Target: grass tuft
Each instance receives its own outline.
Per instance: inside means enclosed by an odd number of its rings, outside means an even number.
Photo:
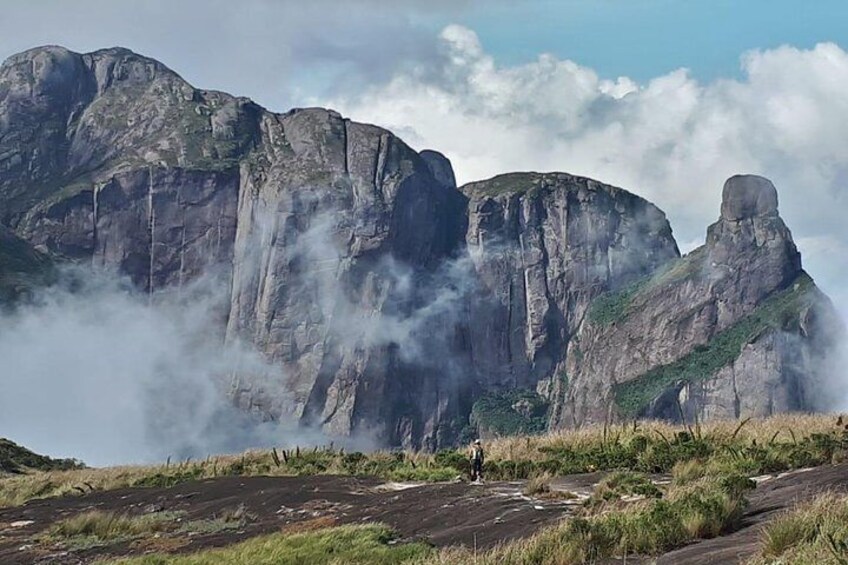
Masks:
[[[371,564],[380,565],[401,563],[426,556],[434,550],[422,543],[399,543],[394,531],[382,525],[359,525],[355,526],[341,526],[291,534],[281,533],[257,537],[225,548],[204,551],[189,555],[176,555],[156,554],[121,560],[115,563],[127,565],[205,565],[210,564],[233,565],[298,565],[307,563],[311,565],[350,564]]]
[[[763,565],[769,563],[813,563],[841,565],[848,564],[848,497],[843,493],[827,493],[801,505],[771,521],[763,531],[761,555],[751,561],[751,565]]]
[[[110,544],[162,532],[172,527],[175,521],[179,520],[182,514],[174,512],[164,512],[135,516],[92,510],[59,521],[50,526],[42,536],[43,542],[58,542],[67,547],[77,549]]]

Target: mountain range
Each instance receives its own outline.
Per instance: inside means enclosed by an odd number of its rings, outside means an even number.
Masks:
[[[449,159],[434,150],[415,151],[386,129],[352,121],[329,109],[309,108],[275,114],[245,98],[195,88],[161,63],[118,47],[80,55],[60,47],[41,47],[13,56],[0,66],[0,296],[7,304],[26,299],[37,285],[49,284],[53,267],[67,262],[111,269],[128,276],[137,290],[155,297],[210,276],[224,286],[229,299],[219,315],[221,340],[249,344],[275,369],[273,375],[232,374],[232,403],[262,419],[290,421],[337,436],[372,434],[384,445],[434,450],[471,437],[652,418],[691,422],[827,408],[827,360],[841,338],[842,326],[831,304],[805,271],[790,232],[779,215],[776,188],[764,177],[740,174],[726,180],[718,220],[707,228],[706,243],[682,257],[664,212],[638,195],[595,180],[558,172],[515,172],[457,186]]]

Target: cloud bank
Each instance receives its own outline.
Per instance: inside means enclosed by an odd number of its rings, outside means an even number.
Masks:
[[[3,361],[3,393],[0,397],[0,429],[3,435],[41,453],[78,458],[92,465],[122,464],[198,457],[262,446],[323,443],[322,435],[281,423],[259,421],[235,408],[228,394],[232,375],[246,372],[258,378],[279,378],[280,368],[266,364],[258,353],[245,345],[223,342],[222,306],[229,303],[228,285],[210,275],[178,291],[148,295],[133,288],[129,281],[112,273],[76,268],[64,272],[63,283],[43,290],[33,301],[0,318],[0,357]]]
[[[718,216],[722,182],[734,173],[757,173],[771,178],[779,189],[782,214],[794,231],[809,271],[836,300],[844,314],[848,312],[848,296],[840,283],[848,273],[848,224],[843,217],[848,209],[848,101],[848,53],[833,43],[822,43],[807,51],[788,46],[746,53],[741,58],[743,79],[700,83],[684,68],[640,84],[626,77],[601,78],[593,69],[547,54],[525,64],[502,66],[486,51],[473,30],[451,24],[438,37],[439,64],[423,63],[406,69],[359,92],[308,102],[333,107],[354,119],[376,123],[393,130],[418,149],[437,148],[452,160],[460,183],[515,170],[563,171],[585,175],[626,188],[655,202],[668,213],[684,252],[703,242],[706,226]]]

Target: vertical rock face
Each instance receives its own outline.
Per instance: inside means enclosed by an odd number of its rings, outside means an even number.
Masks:
[[[459,350],[456,300],[459,295],[446,273],[464,235],[465,199],[457,190],[449,161],[437,152],[416,153],[388,131],[344,119],[335,112],[319,109],[296,110],[283,115],[271,114],[245,99],[195,89],[162,64],[119,48],[80,55],[55,46],[18,54],[0,67],[0,220],[31,245],[50,255],[119,269],[148,293],[183,284],[212,270],[226,280],[232,292],[225,338],[247,341],[280,370],[271,382],[238,374],[236,402],[266,418],[288,418],[338,434],[368,433],[388,443],[430,447],[453,440],[470,403],[457,374],[467,355]],[[434,347],[448,354],[431,356]]]
[[[801,269],[800,258],[790,233],[778,214],[776,189],[766,178],[736,175],[725,183],[720,219],[707,229],[707,244],[620,292],[603,295],[594,303],[587,320],[569,346],[567,364],[568,384],[559,388],[553,419],[554,426],[574,426],[621,417],[657,417],[677,419],[682,415],[701,418],[742,417],[813,408],[812,393],[819,383],[819,363],[834,338],[834,328],[840,328],[829,302]]]
[[[549,383],[563,360],[567,344],[580,325],[593,298],[606,290],[617,289],[679,256],[666,216],[651,204],[627,192],[591,180],[564,174],[514,173],[463,186],[463,191],[469,198],[469,217],[466,243],[481,290],[471,304],[469,336],[472,359],[481,379],[489,386],[533,388]]]
[[[280,367],[279,379],[260,390],[247,382],[241,401],[266,413],[287,415],[339,435],[383,430],[385,441],[434,446],[442,418],[458,397],[452,390],[440,391],[438,385],[443,376],[437,364],[431,367],[407,359],[427,336],[417,334],[418,310],[429,305],[416,286],[433,277],[441,262],[449,257],[459,241],[450,239],[462,209],[450,207],[457,192],[446,177],[436,180],[427,161],[383,129],[351,122],[334,113],[311,108],[262,122],[263,147],[251,163],[243,165],[236,238],[232,304],[228,329],[229,338],[250,338]],[[406,402],[407,410],[397,411]]]
[[[44,252],[75,259],[93,257],[96,263],[120,268],[149,291],[196,275],[211,264],[231,261],[238,190],[238,163],[256,136],[258,108],[247,100],[194,89],[164,65],[120,48],[80,55],[56,46],[28,51],[7,60],[0,69],[0,220]]]
[[[0,311],[9,304],[13,302],[31,290],[50,281],[51,265],[49,258],[35,250],[29,243],[16,236],[12,231],[0,225]]]
[[[736,417],[809,407],[832,310],[804,272],[790,234],[778,215],[776,190],[767,179],[735,176],[726,183],[720,220],[708,229],[707,245],[680,259],[667,219],[656,206],[623,190],[563,173],[513,173],[457,188],[449,160],[436,151],[415,152],[387,130],[350,121],[332,111],[312,107],[275,115],[242,98],[193,88],[164,65],[119,48],[80,55],[56,46],[16,54],[0,67],[0,294],[41,269],[48,259],[84,261],[122,271],[147,293],[180,286],[214,272],[231,297],[223,312],[226,340],[246,342],[274,366],[273,375],[234,374],[234,402],[263,418],[289,420],[336,435],[368,434],[385,444],[432,449],[457,441],[477,400],[488,394],[522,388],[522,409],[537,419],[542,403],[532,388],[551,401],[550,427],[575,426],[617,417],[660,416]]]

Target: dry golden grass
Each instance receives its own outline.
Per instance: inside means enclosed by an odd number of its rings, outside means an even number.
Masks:
[[[345,456],[342,452],[303,449],[297,457],[289,450],[286,462],[282,450],[275,456],[270,450],[252,450],[242,454],[216,456],[206,460],[163,465],[118,467],[34,473],[0,478],[0,507],[19,505],[31,499],[70,495],[135,486],[167,486],[181,482],[230,475],[264,475],[269,476],[365,473],[398,480],[447,480],[456,476],[456,470],[439,466],[433,454],[416,452],[396,453],[381,451],[366,454],[361,465],[354,469],[347,465]],[[607,427],[597,426],[554,432],[538,436],[520,436],[493,440],[485,445],[488,461],[519,461],[540,462],[550,457],[545,448],[572,448],[616,440],[626,442],[637,435],[672,438],[679,432],[690,430],[718,444],[734,440],[749,444],[754,441],[761,445],[774,441],[792,442],[814,433],[831,433],[835,430],[836,415],[786,414],[742,423],[735,421],[719,421],[706,424],[695,429],[659,422],[647,421]],[[403,461],[403,467],[396,466],[399,455]],[[464,461],[464,453],[458,452],[455,456]]]
[[[768,524],[763,532],[761,554],[749,562],[752,565],[763,565],[775,563],[807,563],[845,565],[848,561],[848,496],[844,493],[831,492],[820,495],[812,500],[800,504],[794,509],[783,514]]]
[[[285,525],[281,528],[281,532],[288,534],[293,534],[297,533],[310,532],[318,530],[338,526],[338,519],[334,516],[329,515],[300,521]]]
[[[282,461],[282,450],[275,455],[269,450],[250,450],[240,454],[222,455],[196,461],[155,465],[128,466],[45,472],[38,472],[0,477],[0,507],[15,506],[33,499],[85,494],[94,491],[111,490],[135,486],[169,486],[176,483],[225,476],[283,476],[329,474],[350,475],[351,469],[345,466],[344,452],[304,447],[296,458],[293,449],[289,451],[289,462]],[[415,479],[418,473],[422,480],[443,480],[456,474],[453,470],[447,472],[434,468],[434,455],[429,453],[409,452],[403,454],[404,468],[411,475],[386,478]],[[386,473],[399,454],[386,451],[377,451],[367,454],[367,461],[376,474]]]
[[[515,436],[491,440],[486,447],[488,460],[523,460],[540,461],[548,457],[540,448],[565,448],[575,446],[584,446],[616,438],[624,441],[636,435],[662,435],[670,439],[679,432],[690,430],[715,439],[729,441],[736,432],[736,439],[747,442],[767,443],[774,438],[785,441],[792,441],[793,434],[799,438],[810,434],[833,432],[837,414],[793,414],[777,415],[760,419],[751,419],[743,423],[736,420],[720,420],[688,428],[659,421],[639,421],[634,428],[633,422],[611,426],[595,425],[573,430],[564,430],[537,436]]]

